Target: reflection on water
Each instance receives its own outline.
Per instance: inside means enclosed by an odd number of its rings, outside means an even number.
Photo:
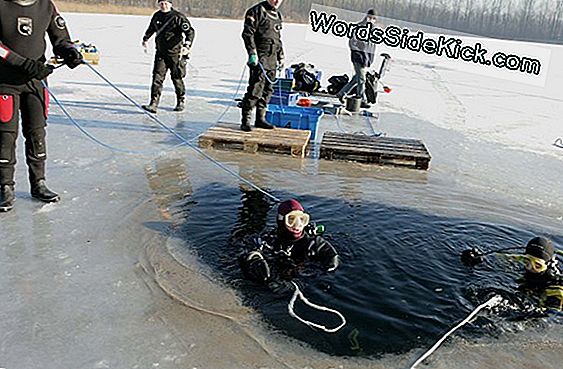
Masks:
[[[179,232],[190,248],[226,282],[240,291],[247,304],[256,309],[272,327],[327,353],[342,355],[375,355],[404,352],[413,348],[429,346],[455,323],[463,318],[478,304],[498,293],[509,297],[509,302],[493,316],[478,319],[474,324],[475,337],[516,329],[508,320],[521,317],[520,312],[535,301],[518,294],[516,280],[522,271],[517,267],[492,258],[477,268],[467,268],[460,263],[459,255],[462,250],[476,245],[488,249],[521,245],[534,235],[536,231],[464,218],[437,216],[418,210],[365,201],[361,203],[314,196],[305,196],[298,198],[310,212],[314,220],[321,220],[327,229],[326,236],[340,252],[342,265],[335,273],[327,274],[305,270],[296,280],[308,298],[313,302],[340,310],[349,323],[337,334],[328,334],[310,329],[288,315],[287,306],[293,290],[283,282],[262,286],[243,279],[236,259],[247,245],[249,237],[275,224],[276,205],[259,193],[215,183],[195,190],[188,205],[183,205],[182,214],[189,214],[183,220]],[[332,316],[309,312],[297,306],[300,315],[328,326],[336,325]],[[563,242],[563,236],[551,235],[557,243]]]

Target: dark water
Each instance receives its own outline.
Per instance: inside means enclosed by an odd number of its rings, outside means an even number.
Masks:
[[[508,225],[487,223],[472,219],[441,217],[415,209],[396,207],[363,201],[351,203],[339,199],[308,196],[298,198],[315,221],[326,226],[325,235],[341,254],[341,267],[334,273],[326,274],[310,266],[295,279],[308,299],[315,303],[339,310],[347,318],[348,324],[336,334],[329,334],[309,328],[290,316],[286,308],[294,289],[284,281],[264,286],[245,280],[239,268],[237,257],[245,248],[249,237],[275,224],[276,205],[257,192],[212,183],[197,191],[175,211],[184,217],[179,233],[189,247],[227,283],[240,291],[245,303],[259,311],[272,328],[309,344],[317,349],[331,354],[376,356],[386,353],[401,353],[417,347],[429,347],[456,323],[467,316],[476,306],[495,294],[504,295],[509,302],[493,314],[479,318],[461,333],[470,338],[495,335],[507,330],[522,329],[511,321],[525,321],[524,326],[543,324],[545,319],[526,319],[526,309],[536,303],[533,297],[518,292],[516,280],[522,272],[522,267],[491,257],[483,264],[473,268],[466,267],[460,262],[459,253],[469,247],[478,246],[485,250],[521,245],[542,230],[520,229]],[[297,303],[297,312],[308,319],[330,327],[339,323],[334,316],[315,312]],[[562,235],[550,235],[560,245],[563,241]],[[275,193],[279,198],[291,198],[291,194]]]

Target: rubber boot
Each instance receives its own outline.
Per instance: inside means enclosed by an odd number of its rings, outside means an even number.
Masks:
[[[159,101],[159,96],[152,96],[151,99],[150,103],[147,105],[142,105],[141,107],[145,110],[156,115]]]
[[[14,187],[9,185],[4,185],[0,186],[0,212],[7,212],[11,210],[14,206],[15,198],[14,191]]]
[[[242,131],[247,132],[253,131],[249,123],[251,118],[251,110],[248,110],[244,108],[242,110],[242,114],[241,125],[240,127]]]
[[[45,180],[40,180],[31,185],[31,196],[43,202],[50,203],[56,202],[60,200],[59,194],[53,192],[46,187]]]
[[[173,110],[177,112],[180,112],[184,110],[185,108],[185,97],[183,96],[179,97],[177,97],[177,104],[175,108]]]
[[[256,111],[256,117],[255,126],[256,128],[269,129],[273,129],[274,127],[273,125],[269,124],[266,120],[266,109],[265,107],[257,106]]]

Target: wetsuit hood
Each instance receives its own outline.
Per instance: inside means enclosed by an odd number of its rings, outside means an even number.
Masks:
[[[544,237],[535,237],[528,242],[526,248],[526,254],[538,258],[542,259],[547,262],[553,258],[554,254],[554,246],[551,241]]]
[[[303,231],[296,233],[292,232],[286,227],[284,217],[288,214],[293,211],[304,211],[303,207],[298,201],[294,199],[290,199],[283,202],[279,205],[278,210],[277,222],[278,230],[279,235],[284,239],[291,239],[295,240],[301,238],[303,235]]]

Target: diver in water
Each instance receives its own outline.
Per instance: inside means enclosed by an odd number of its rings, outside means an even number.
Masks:
[[[319,263],[325,271],[333,271],[339,266],[339,259],[338,254],[334,247],[320,235],[322,227],[318,227],[310,223],[310,217],[298,201],[292,199],[283,202],[279,205],[277,213],[277,227],[255,239],[256,248],[240,257],[240,261],[243,272],[249,278],[258,282],[269,282],[272,278],[272,268],[280,275],[290,276],[295,267],[309,260]]]
[[[535,237],[528,242],[526,248],[523,261],[525,262],[525,272],[524,277],[519,280],[521,289],[535,293],[541,296],[541,308],[554,309],[563,312],[563,277],[561,271],[558,266],[558,262],[553,243],[549,239],[542,237]],[[520,258],[516,257],[517,261]]]
[[[514,248],[483,253],[476,249],[467,250],[462,253],[462,261],[467,265],[473,266],[482,262],[485,256],[493,254],[524,264],[525,273],[522,278],[518,279],[519,289],[525,292],[528,292],[540,297],[540,311],[552,310],[560,312],[563,311],[563,276],[558,265],[557,254],[561,254],[561,251],[556,250],[552,241],[544,237],[533,237],[527,244],[523,254],[511,254],[504,252]]]

